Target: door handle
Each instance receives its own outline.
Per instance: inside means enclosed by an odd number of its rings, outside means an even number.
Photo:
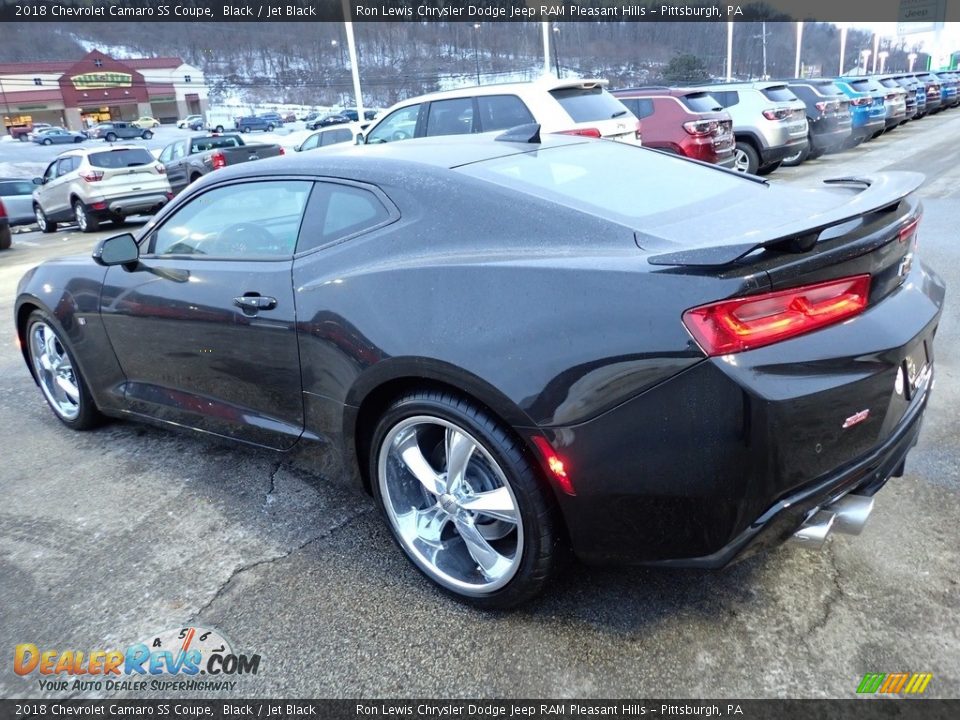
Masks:
[[[255,313],[261,310],[269,310],[274,309],[277,305],[277,299],[273,297],[264,296],[254,293],[247,294],[234,298],[234,304],[241,308],[245,312]]]

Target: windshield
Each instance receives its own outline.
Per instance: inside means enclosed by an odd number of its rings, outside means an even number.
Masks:
[[[134,148],[132,149],[118,149],[102,152],[91,153],[87,158],[91,166],[110,169],[140,166],[153,163],[154,159],[151,153],[144,149]]]
[[[574,122],[591,122],[626,116],[630,114],[628,109],[617,99],[600,87],[587,88],[575,87],[551,90],[550,93],[566,111]]]

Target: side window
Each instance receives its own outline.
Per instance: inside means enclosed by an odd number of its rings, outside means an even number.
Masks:
[[[172,152],[172,159],[175,160],[179,159],[185,156],[186,152],[186,143],[184,140],[173,145]]]
[[[74,168],[73,159],[75,159],[71,157],[59,159],[57,166],[56,176],[60,177],[67,174]]]
[[[654,114],[654,103],[652,99],[643,98],[645,99],[635,99],[631,101],[633,104],[624,103],[633,113],[638,119],[648,117]]]
[[[321,134],[314,134],[309,137],[302,143],[301,148],[302,151],[310,150],[315,148],[318,146]]]
[[[167,145],[161,153],[157,159],[162,163],[166,163],[171,161],[173,156],[174,145]]]
[[[366,139],[366,143],[380,143],[408,139],[414,136],[421,105],[417,104],[399,109],[389,115],[370,132]]]
[[[328,146],[345,142],[350,142],[353,138],[353,134],[349,129],[341,128],[342,129],[330,130],[324,133],[323,132],[322,145],[324,146]]]
[[[466,134],[473,132],[473,98],[459,98],[430,102],[426,131],[426,136],[436,136]]]
[[[150,252],[157,255],[188,255],[235,259],[274,257],[290,257],[294,251],[302,217],[312,185],[310,181],[256,181],[216,188],[194,199],[175,212],[153,235],[150,242]]]
[[[480,118],[480,127],[484,132],[511,128],[536,122],[521,98],[514,95],[493,95],[491,96],[479,96],[477,100]]]
[[[56,168],[58,163],[55,161],[50,164],[47,168],[43,176],[45,181],[48,182],[56,177]]]
[[[390,213],[377,196],[371,191],[357,187],[326,182],[318,182],[311,197],[296,252],[302,252],[331,243],[362,231],[371,229],[385,223],[390,220]]]

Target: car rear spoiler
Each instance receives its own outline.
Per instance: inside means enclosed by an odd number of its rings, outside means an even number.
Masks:
[[[704,247],[650,256],[648,262],[654,265],[700,267],[717,267],[729,265],[758,250],[767,249],[798,253],[807,252],[815,246],[821,232],[829,228],[896,204],[919,187],[925,179],[924,174],[912,172],[890,172],[871,177],[840,177],[823,180],[826,185],[861,186],[865,189],[848,202],[811,216],[803,221],[745,234],[762,236],[743,242],[738,238]]]

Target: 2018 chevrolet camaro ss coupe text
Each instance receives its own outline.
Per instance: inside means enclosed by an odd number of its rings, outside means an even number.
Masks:
[[[932,387],[933,343],[945,292],[941,279],[916,259],[920,175],[905,173],[838,179],[802,192],[614,141],[540,135],[534,125],[491,137],[427,139],[280,158],[223,169],[193,184],[138,232],[104,239],[91,257],[51,260],[26,274],[18,290],[15,321],[25,360],[52,410],[69,428],[89,429],[103,416],[138,418],[184,426],[287,452],[299,443],[324,442],[341,453],[344,467],[374,496],[396,541],[416,567],[443,589],[486,608],[510,606],[532,597],[554,576],[567,547],[584,561],[721,567],[736,557],[791,538],[817,547],[830,531],[859,531],[881,486],[902,473]]]

